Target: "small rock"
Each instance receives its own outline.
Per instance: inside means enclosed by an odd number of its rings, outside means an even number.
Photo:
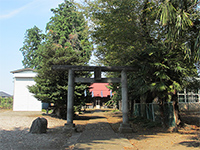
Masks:
[[[47,119],[38,117],[38,118],[33,121],[29,132],[32,133],[41,134],[42,133],[46,133],[47,131]]]

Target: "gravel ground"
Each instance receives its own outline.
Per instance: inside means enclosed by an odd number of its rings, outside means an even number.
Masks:
[[[47,115],[42,115],[42,112],[19,112],[7,111],[9,110],[4,111],[0,110],[0,150],[55,150],[64,149],[63,145],[67,142],[67,138],[71,136],[70,134],[63,130],[63,127],[66,122],[66,120],[64,120],[56,118],[51,117]],[[43,117],[47,119],[48,123],[48,129],[46,134],[33,134],[29,133],[29,129],[30,129],[32,122],[38,117]],[[85,126],[85,122],[81,124]]]
[[[63,130],[64,125],[67,121],[60,119],[51,117],[47,115],[42,115],[42,112],[15,112],[6,110],[0,110],[0,150],[63,150],[65,149],[64,145],[66,145],[67,141],[71,135],[71,134]],[[126,136],[134,147],[134,149],[141,150],[159,150],[161,149],[186,150],[200,149],[200,137],[199,116],[195,117],[190,117],[185,119],[189,122],[196,123],[192,128],[180,130],[179,133],[167,133],[156,129],[147,130],[141,127],[137,123],[133,128],[139,130],[136,133],[128,134]],[[48,123],[48,130],[46,134],[34,134],[28,133],[32,123],[37,117],[43,117],[47,119]],[[83,131],[88,121],[91,117],[91,113],[87,113],[78,116],[74,121],[79,132]],[[118,128],[122,118],[120,113],[104,113],[107,117],[108,121],[114,130]]]

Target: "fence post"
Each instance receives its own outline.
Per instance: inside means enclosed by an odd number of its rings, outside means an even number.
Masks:
[[[145,104],[146,110],[147,119],[149,119],[148,106],[148,104]]]
[[[151,103],[152,105],[152,113],[153,121],[155,122],[154,110],[153,103]]]

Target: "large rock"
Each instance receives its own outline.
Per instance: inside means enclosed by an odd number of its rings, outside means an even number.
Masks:
[[[38,117],[38,118],[33,121],[30,129],[30,133],[34,133],[39,134],[48,132],[47,131],[47,119]]]

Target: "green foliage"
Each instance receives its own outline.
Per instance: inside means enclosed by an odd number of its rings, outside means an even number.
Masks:
[[[28,40],[30,44],[23,43],[25,48],[22,49],[24,54],[26,53],[24,60],[25,63],[27,57],[32,59],[27,66],[37,68],[38,75],[35,79],[36,83],[35,85],[29,87],[29,91],[34,94],[37,99],[43,102],[53,103],[57,106],[62,106],[66,107],[67,101],[68,79],[68,71],[62,71],[52,70],[52,65],[87,65],[88,61],[89,61],[92,49],[91,43],[89,41],[89,36],[87,24],[84,17],[82,13],[77,10],[74,4],[66,0],[56,8],[51,10],[53,15],[50,20],[47,24],[46,29],[47,34],[44,36],[40,36],[40,32],[41,32],[38,28],[34,27],[34,29],[27,30],[27,39],[26,37],[25,42]],[[84,93],[84,89],[87,88],[87,85],[76,84],[75,87],[74,104],[78,106],[81,103],[85,101]],[[82,73],[76,72],[76,77],[83,76],[89,73]],[[45,37],[42,41],[40,37]],[[37,45],[32,48],[32,44]],[[37,57],[31,57],[37,55],[40,59]],[[37,40],[34,39],[38,36]]]
[[[4,98],[0,97],[0,109],[12,109],[13,105],[13,98],[12,97]]]
[[[44,109],[42,109],[42,112],[47,113],[47,111],[49,115],[50,114],[54,111],[52,109],[48,110]]]
[[[59,5],[59,8],[53,9],[51,9],[54,15],[47,24],[46,31],[47,29],[48,35],[51,39],[53,43],[57,44],[58,47],[66,48],[71,47],[75,53],[75,55],[79,56],[80,61],[82,57],[83,58],[83,62],[88,61],[89,61],[91,53],[91,49],[92,49],[91,45],[88,39],[89,39],[87,23],[82,13],[77,10],[75,6],[71,2],[67,1],[65,1],[65,2]]]
[[[172,1],[164,0],[166,1],[161,1],[161,2],[158,7],[158,18],[159,22],[163,27],[165,31],[166,35],[166,41],[171,43],[170,47],[174,47],[178,46],[178,44],[182,43],[182,49],[185,53],[185,56],[189,58],[195,59],[197,62],[199,59],[199,46],[197,43],[199,36],[199,27],[200,29],[199,22],[199,18],[200,14],[199,9],[199,2],[195,0],[184,0],[186,1],[180,0],[176,1],[174,0],[170,0]]]
[[[118,101],[122,100],[121,99],[121,97],[118,97],[122,95],[115,93],[108,102],[105,103],[106,106],[112,107],[118,104]]]
[[[111,66],[133,66],[137,71],[128,73],[129,85],[129,99],[140,100],[141,96],[145,98],[147,102],[151,102],[156,97],[163,101],[168,101],[170,97],[187,84],[186,77],[197,77],[197,71],[194,65],[198,51],[197,52],[198,47],[195,43],[197,39],[199,31],[199,21],[198,10],[192,5],[196,3],[195,1],[151,1],[147,0],[143,1],[136,1],[128,0],[124,1],[114,0],[98,0],[94,1],[89,1],[84,9],[87,14],[89,12],[88,17],[92,19],[94,26],[91,32],[94,42],[97,46],[96,54],[101,64]],[[121,93],[120,88],[113,84],[113,89],[119,96]],[[120,73],[110,73],[108,77],[120,77]]]
[[[77,105],[79,106],[74,106],[74,112],[79,112],[80,114],[82,105]]]
[[[119,112],[119,110],[117,109],[115,109],[110,112]]]
[[[24,67],[33,68],[39,68],[40,62],[42,58],[40,54],[40,50],[39,48],[42,43],[43,40],[45,36],[42,32],[38,27],[34,26],[33,28],[26,30],[25,37],[25,39],[23,43],[24,44],[23,47],[20,48],[20,50],[22,53],[24,57],[23,61],[22,62],[24,66]]]
[[[105,105],[110,107],[114,105],[115,103],[112,99],[110,100],[109,101],[105,103]]]

